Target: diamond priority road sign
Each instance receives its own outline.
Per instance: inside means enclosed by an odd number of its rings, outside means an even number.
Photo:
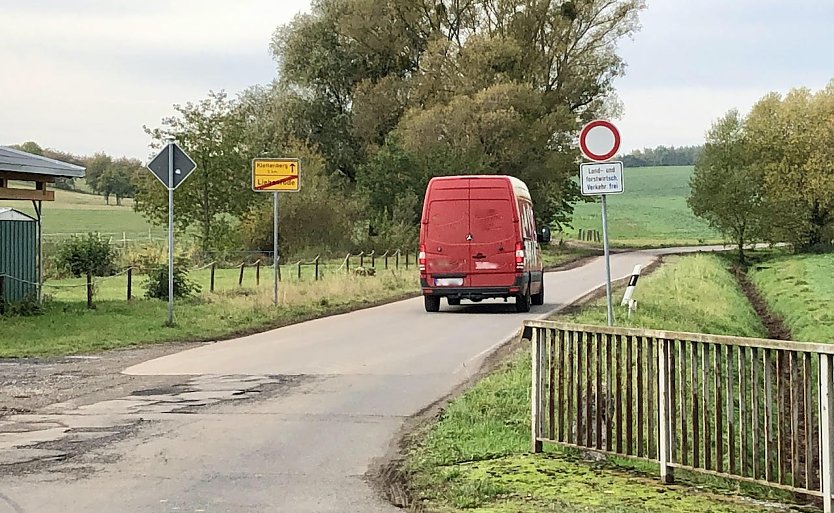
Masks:
[[[252,172],[252,187],[255,192],[298,192],[300,189],[300,172],[301,168],[299,159],[293,158],[279,158],[269,159],[266,158],[253,160]]]
[[[169,189],[175,189],[196,169],[197,165],[175,142],[169,142],[147,166],[154,175]],[[169,162],[171,150],[173,153],[173,183],[169,183]]]

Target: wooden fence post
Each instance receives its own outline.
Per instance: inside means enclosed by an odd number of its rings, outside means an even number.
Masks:
[[[364,267],[364,258],[365,254],[363,250],[359,255],[360,260],[359,267]]]
[[[819,382],[820,404],[820,476],[824,513],[834,513],[834,503],[832,499],[832,486],[834,486],[834,446],[832,442],[834,435],[834,391],[834,383],[832,383],[832,370],[834,356],[823,354],[819,356],[820,365]]]
[[[240,265],[239,282],[239,286],[242,286],[244,276],[245,262]]]
[[[372,250],[371,255],[370,253],[371,259],[371,267],[374,268],[375,268],[375,261],[376,259],[375,250]]]
[[[400,260],[400,250],[398,249],[395,254],[395,269],[399,270]]]
[[[389,267],[389,251],[386,251],[383,256],[384,256],[384,268],[386,271]]]
[[[409,254],[408,250],[406,250],[404,255],[405,259],[405,267],[407,271],[409,268],[410,263],[409,260]]]
[[[658,377],[658,415],[659,437],[659,452],[661,481],[666,484],[672,484],[674,480],[673,468],[668,466],[671,460],[671,440],[673,421],[672,423],[671,401],[669,385],[670,341],[665,339],[658,339],[658,363],[657,367]],[[654,376],[648,375],[649,382],[654,383]]]
[[[579,240],[582,241],[584,240],[584,235],[583,230],[581,227],[579,230]]]
[[[346,257],[345,262],[346,271],[349,275],[350,269],[350,252]]]
[[[542,353],[541,340],[539,336],[540,328],[533,328],[531,344],[532,352],[532,371],[531,394],[531,451],[534,453],[541,453],[543,449],[543,445],[539,438],[541,434],[541,383],[540,374]]]
[[[87,304],[87,308],[92,310],[93,306],[93,291],[92,276],[92,272],[88,270],[86,274],[86,282]]]
[[[261,261],[262,260],[258,259],[255,264],[256,268],[256,287],[259,287],[260,283],[260,279]]]
[[[214,293],[215,289],[215,284],[216,266],[216,262],[212,262],[211,264],[210,273],[210,292]]]
[[[127,270],[127,300],[131,302],[132,296],[132,277],[133,269],[134,268],[130,267]]]
[[[297,264],[297,275],[298,281],[301,281],[302,277],[302,261],[298,261]]]
[[[319,263],[320,255],[316,255],[318,256],[314,259],[315,271],[315,281],[319,281]]]

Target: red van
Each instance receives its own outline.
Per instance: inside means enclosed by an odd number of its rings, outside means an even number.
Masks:
[[[478,302],[488,298],[514,298],[517,312],[528,312],[531,306],[544,304],[544,278],[539,242],[548,243],[550,238],[549,228],[537,233],[529,190],[522,180],[507,176],[454,176],[434,178],[428,184],[421,221],[419,267],[426,312],[439,312],[441,298],[446,297],[449,305],[456,306],[464,299]]]

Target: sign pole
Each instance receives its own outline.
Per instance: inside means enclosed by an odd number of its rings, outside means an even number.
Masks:
[[[173,142],[169,143],[168,162],[168,205],[169,209],[168,220],[168,247],[169,251],[168,266],[168,303],[167,326],[173,326],[174,287],[173,275],[174,271],[174,189],[174,155]]]
[[[602,219],[603,235],[604,253],[606,272],[607,316],[608,326],[613,326],[613,314],[612,291],[610,257],[608,231],[607,214],[607,195],[603,194],[602,197]]]
[[[278,305],[278,288],[279,284],[278,273],[279,260],[278,249],[278,224],[279,194],[276,190],[274,193],[274,215],[273,238],[273,259],[274,281],[273,301],[276,306]]]

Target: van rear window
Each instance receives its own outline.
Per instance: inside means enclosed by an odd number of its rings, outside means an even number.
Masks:
[[[431,241],[443,243],[465,243],[469,230],[468,199],[433,200],[429,206],[427,237]]]
[[[516,237],[513,219],[512,203],[508,200],[494,199],[490,200],[472,200],[471,205],[471,230],[473,237],[473,242],[480,243],[489,243],[507,241],[513,242]]]

